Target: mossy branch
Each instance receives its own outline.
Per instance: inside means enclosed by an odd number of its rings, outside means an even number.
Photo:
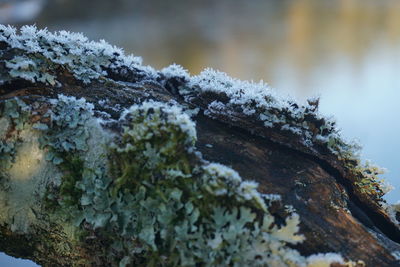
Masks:
[[[400,247],[400,232],[396,206],[391,207],[381,198],[388,188],[379,180],[380,168],[360,163],[356,145],[343,139],[332,121],[318,114],[318,100],[313,99],[304,104],[279,97],[265,85],[241,81],[210,69],[193,78],[180,66],[172,65],[160,71],[142,65],[140,58],[124,55],[123,51],[104,42],[92,42],[82,35],[65,32],[53,33],[26,26],[19,31],[10,27],[0,26],[0,249],[11,255],[31,259],[45,266],[322,266],[393,266],[398,263]]]

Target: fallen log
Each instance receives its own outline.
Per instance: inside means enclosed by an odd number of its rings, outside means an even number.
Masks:
[[[173,65],[159,71],[142,64],[140,58],[124,55],[123,51],[104,42],[93,42],[81,35],[67,32],[51,33],[28,25],[19,31],[11,27],[0,26],[0,250],[12,256],[30,259],[44,266],[322,266],[398,266],[400,262],[400,231],[396,206],[390,206],[381,198],[389,188],[379,179],[380,169],[360,162],[357,146],[342,139],[333,121],[318,114],[318,99],[312,99],[303,105],[280,97],[265,85],[236,80],[223,73],[208,69],[197,76],[190,76],[181,66]]]

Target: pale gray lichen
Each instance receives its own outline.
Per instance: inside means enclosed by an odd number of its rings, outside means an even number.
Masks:
[[[88,121],[93,118],[93,105],[88,103],[82,98],[78,100],[73,97],[68,97],[63,95],[59,95],[58,99],[50,100],[51,108],[46,116],[50,117],[51,121],[51,126],[41,123],[34,124],[35,129],[40,130],[44,132],[40,141],[43,146],[51,148],[47,156],[47,160],[52,160],[54,164],[60,164],[63,160],[59,154],[61,153],[75,151],[85,151],[88,149],[86,140],[89,138],[89,130],[87,126]]]
[[[47,83],[51,85],[56,85],[56,77],[48,72],[47,70],[49,66],[48,62],[45,62],[39,58],[33,60],[25,55],[21,56],[16,56],[12,59],[6,62],[5,66],[9,69],[8,73],[11,77],[16,78],[20,78],[32,82],[32,83],[37,82]],[[8,80],[7,78],[3,80]]]
[[[122,139],[115,149],[117,158],[115,163],[122,174],[116,181],[117,190],[127,189],[120,197],[126,198],[132,192],[129,204],[132,217],[124,220],[136,234],[136,238],[147,244],[137,252],[151,253],[158,263],[164,265],[176,264],[184,266],[192,266],[198,264],[209,266],[222,266],[233,264],[234,266],[276,264],[297,266],[302,263],[302,258],[296,251],[283,247],[286,242],[294,244],[302,240],[302,236],[296,234],[298,218],[295,214],[287,219],[286,226],[279,228],[270,228],[275,219],[268,213],[266,201],[256,190],[254,184],[249,185],[242,181],[239,175],[230,168],[215,163],[193,166],[186,160],[191,157],[196,157],[194,153],[195,128],[189,117],[175,106],[171,107],[163,103],[147,102],[140,105],[135,105],[122,117],[129,121],[130,126],[125,129]],[[156,160],[156,164],[148,165],[147,152],[150,145],[152,149],[152,160]],[[256,213],[265,214],[256,220]],[[179,158],[183,159],[182,164],[177,165]],[[155,242],[157,235],[162,239]],[[141,203],[138,207],[132,203]],[[126,231],[124,226],[121,236]],[[175,226],[171,228],[172,221]],[[167,255],[162,251],[168,251]]]
[[[75,184],[80,191],[76,197],[78,201],[73,206],[79,213],[70,213],[70,218],[78,227],[84,222],[92,226],[99,234],[113,231],[116,235],[107,237],[112,243],[108,257],[120,260],[120,265],[144,263],[149,264],[191,266],[200,264],[206,266],[241,266],[245,265],[260,266],[307,266],[307,258],[285,245],[300,243],[304,238],[298,232],[299,217],[294,213],[288,216],[284,225],[278,226],[274,218],[268,211],[268,205],[275,198],[257,193],[257,183],[242,181],[236,171],[220,164],[203,162],[195,152],[194,143],[196,139],[195,126],[188,116],[175,106],[152,101],[133,106],[122,115],[121,122],[125,127],[121,138],[111,145],[112,153],[111,170],[107,168],[104,160],[88,169],[86,163]],[[67,203],[60,201],[61,209],[68,208]]]
[[[205,190],[211,194],[218,196],[223,196],[234,197],[240,202],[249,201],[259,208],[266,212],[267,208],[261,194],[259,194],[257,190],[258,186],[257,182],[249,181],[242,181],[238,173],[232,169],[226,166],[216,163],[211,163],[203,167],[202,184]]]
[[[362,267],[360,266],[365,266],[365,263],[362,261],[352,262],[354,261],[345,261],[342,256],[339,255],[334,253],[328,253],[324,254],[320,253],[319,254],[315,254],[308,257],[307,260],[307,267],[331,267],[333,262],[337,263],[344,267],[344,266],[348,267],[357,266]]]
[[[62,179],[60,187],[60,196],[58,197],[51,192],[46,198],[55,201],[64,208],[61,215],[76,218],[70,222],[77,225],[82,221],[79,203],[79,199],[75,199],[81,196],[82,192],[76,185],[83,177],[91,182],[96,182],[96,176],[100,170],[105,173],[106,163],[106,144],[110,136],[105,131],[101,129],[99,121],[93,115],[93,105],[86,102],[83,98],[79,99],[62,95],[59,95],[57,99],[50,100],[50,109],[46,115],[50,120],[49,124],[37,123],[33,127],[41,132],[40,143],[42,148],[47,150],[46,159],[54,164],[59,166],[62,171],[66,172]]]

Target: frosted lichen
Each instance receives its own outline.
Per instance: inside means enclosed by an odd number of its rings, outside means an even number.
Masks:
[[[34,60],[24,55],[25,56],[16,56],[12,59],[6,62],[5,66],[9,69],[9,75],[14,78],[20,78],[32,82],[32,83],[37,82],[47,83],[51,85],[56,85],[56,80],[55,82],[56,77],[46,70],[49,68],[49,64],[41,59],[40,57]]]
[[[256,206],[265,211],[267,211],[267,208],[261,194],[257,191],[258,183],[251,181],[242,181],[238,173],[232,169],[223,165],[216,163],[211,163],[203,167],[202,184],[204,189],[211,194],[217,196],[222,196],[235,197],[239,202],[248,201],[252,202]]]
[[[267,128],[272,128],[279,131],[288,132],[297,137],[305,150],[314,155],[322,152],[315,152],[321,147],[325,148],[321,154],[328,152],[346,168],[347,176],[351,181],[356,194],[367,196],[374,200],[382,201],[381,197],[387,192],[388,188],[377,176],[382,173],[376,168],[372,170],[369,165],[363,166],[360,162],[359,152],[360,148],[358,144],[344,140],[339,131],[335,126],[335,121],[322,116],[318,111],[319,99],[309,99],[306,104],[301,105],[290,99],[280,97],[265,84],[261,82],[257,83],[239,80],[230,77],[224,73],[210,69],[206,69],[201,73],[188,79],[188,83],[179,87],[179,92],[188,103],[198,103],[199,99],[203,99],[204,114],[213,118],[229,117],[233,125],[238,120],[252,120],[254,124],[258,123]]]
[[[305,147],[322,140],[327,143],[332,143],[330,147],[332,152],[342,152],[337,149],[344,149],[342,142],[333,120],[329,120],[320,115],[317,111],[318,105],[318,101],[314,99],[309,100],[305,105],[299,105],[293,100],[289,99],[285,99],[275,94],[270,87],[262,82],[256,83],[235,79],[230,77],[224,73],[210,69],[206,69],[200,75],[192,77],[187,86],[182,88],[181,92],[189,103],[194,99],[210,93],[214,94],[216,99],[209,103],[204,113],[212,117],[218,117],[219,113],[230,115],[234,121],[236,116],[240,117],[245,116],[253,117],[262,123],[266,128],[274,128],[285,131],[289,131],[301,137]]]
[[[358,156],[358,145],[345,141],[336,127],[334,121],[323,116],[318,113],[318,99],[310,99],[303,106],[292,100],[279,97],[263,82],[257,83],[242,81],[232,78],[221,72],[207,69],[199,75],[191,77],[181,66],[174,64],[157,72],[152,68],[141,65],[141,59],[136,57],[124,55],[123,50],[108,44],[104,41],[96,42],[90,41],[81,34],[71,33],[65,31],[51,33],[46,30],[39,30],[34,26],[23,26],[19,32],[13,27],[0,25],[0,42],[4,42],[8,48],[14,49],[13,58],[0,62],[10,71],[0,79],[2,83],[11,81],[18,78],[33,82],[40,82],[55,86],[59,83],[56,73],[57,66],[61,66],[71,72],[75,78],[86,83],[104,77],[122,76],[132,74],[141,76],[143,80],[150,80],[159,82],[174,94],[179,94],[189,103],[205,102],[203,108],[205,115],[215,118],[222,116],[229,117],[229,121],[234,124],[237,119],[250,120],[261,125],[267,129],[272,129],[294,135],[304,151],[324,157],[327,152],[337,160],[341,161],[346,171],[346,178],[350,179],[355,193],[361,197],[366,196],[374,201],[382,201],[382,197],[387,190],[386,186],[380,182],[375,173],[369,173],[368,167],[363,167]],[[323,151],[318,151],[321,146]]]
[[[48,124],[36,123],[33,127],[42,133],[40,140],[41,147],[47,150],[46,159],[59,167],[64,173],[59,190],[61,195],[57,196],[53,195],[51,189],[47,199],[54,200],[58,204],[65,208],[64,213],[79,218],[80,214],[79,203],[82,192],[77,186],[77,183],[81,181],[83,177],[95,181],[94,177],[91,176],[92,172],[99,172],[91,168],[99,168],[99,170],[106,167],[105,158],[106,157],[105,146],[109,136],[105,131],[100,130],[99,121],[93,115],[93,105],[86,102],[83,98],[79,99],[62,95],[59,95],[57,99],[50,100],[50,104],[49,111],[43,116],[49,118]]]
[[[238,173],[226,166],[205,161],[195,149],[196,134],[194,122],[176,104],[168,104],[151,101],[132,106],[120,118],[122,136],[114,136],[103,129],[93,115],[93,106],[82,99],[60,96],[50,102],[49,111],[42,121],[29,126],[24,139],[25,147],[16,148],[15,142],[4,137],[11,124],[18,130],[24,131],[24,102],[5,101],[6,108],[2,110],[0,132],[0,172],[10,176],[37,177],[33,168],[27,168],[28,173],[16,175],[12,167],[18,168],[22,161],[21,155],[14,154],[28,150],[36,151],[24,162],[41,161],[36,168],[56,169],[49,174],[40,174],[47,179],[52,175],[60,175],[49,184],[47,195],[39,194],[49,202],[47,207],[56,213],[61,211],[66,229],[72,225],[78,230],[88,231],[107,246],[103,255],[110,263],[173,266],[313,266],[317,263],[344,262],[340,256],[303,257],[288,245],[301,243],[305,238],[299,234],[299,217],[289,206],[285,221],[278,223],[269,210],[271,203],[280,200],[276,197],[259,193],[257,183],[242,180]],[[23,27],[19,33],[12,27],[0,26],[0,41],[16,51],[16,55],[11,59],[1,63],[10,71],[0,82],[8,82],[16,78],[53,85],[58,84],[55,68],[61,65],[84,83],[107,76],[111,72],[139,72],[151,79],[167,82],[174,77],[181,78],[168,86],[177,86],[178,92],[190,104],[207,94],[212,100],[203,108],[206,115],[217,118],[219,114],[229,115],[233,122],[237,117],[255,118],[265,127],[290,132],[301,137],[304,145],[309,148],[315,143],[324,145],[339,158],[354,159],[354,146],[342,141],[333,121],[325,119],[316,112],[318,101],[312,100],[302,107],[293,101],[279,98],[265,85],[239,81],[209,69],[198,76],[191,77],[178,65],[169,66],[157,74],[153,69],[141,66],[140,59],[123,55],[123,51],[104,42],[91,42],[81,35],[65,32],[53,33],[30,26]],[[362,175],[360,188],[369,185],[367,193],[381,190],[374,178],[375,172],[371,172],[372,176],[365,178],[365,169],[359,169]],[[27,229],[19,217],[15,229]]]
[[[109,44],[103,40],[98,42],[90,41],[82,34],[63,31],[52,33],[45,30],[39,30],[34,26],[23,26],[19,33],[15,28],[8,26],[0,25],[0,42],[4,42],[14,49],[19,49],[23,51],[23,55],[16,55],[10,60],[6,62],[5,66],[10,70],[9,75],[14,78],[20,78],[32,82],[41,82],[53,85],[57,83],[55,65],[62,65],[66,68],[78,79],[86,83],[103,76],[107,76],[108,71],[123,71],[121,69],[141,71],[146,75],[154,77],[158,76],[152,68],[141,65],[141,59],[137,57],[124,55],[123,50]],[[2,83],[12,78],[2,77]]]

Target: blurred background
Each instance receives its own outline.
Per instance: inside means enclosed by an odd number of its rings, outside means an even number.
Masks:
[[[283,94],[289,94],[302,101],[317,94],[321,97],[320,109],[323,114],[335,117],[344,136],[349,139],[357,138],[364,147],[361,156],[389,170],[383,177],[397,188],[385,197],[390,202],[400,201],[400,165],[398,161],[400,148],[399,134],[400,128],[400,98],[400,1],[394,0],[200,0],[149,0],[145,1],[129,0],[48,0],[0,0],[0,23],[18,26],[35,23],[40,28],[46,27],[50,30],[66,30],[83,33],[91,39],[104,39],[111,43],[124,48],[127,52],[143,57],[144,63],[160,69],[173,63],[181,64],[192,74],[197,74],[206,67],[218,69],[238,78],[257,81],[264,80]],[[0,266],[37,266],[30,262],[16,260],[4,255],[0,256]]]

